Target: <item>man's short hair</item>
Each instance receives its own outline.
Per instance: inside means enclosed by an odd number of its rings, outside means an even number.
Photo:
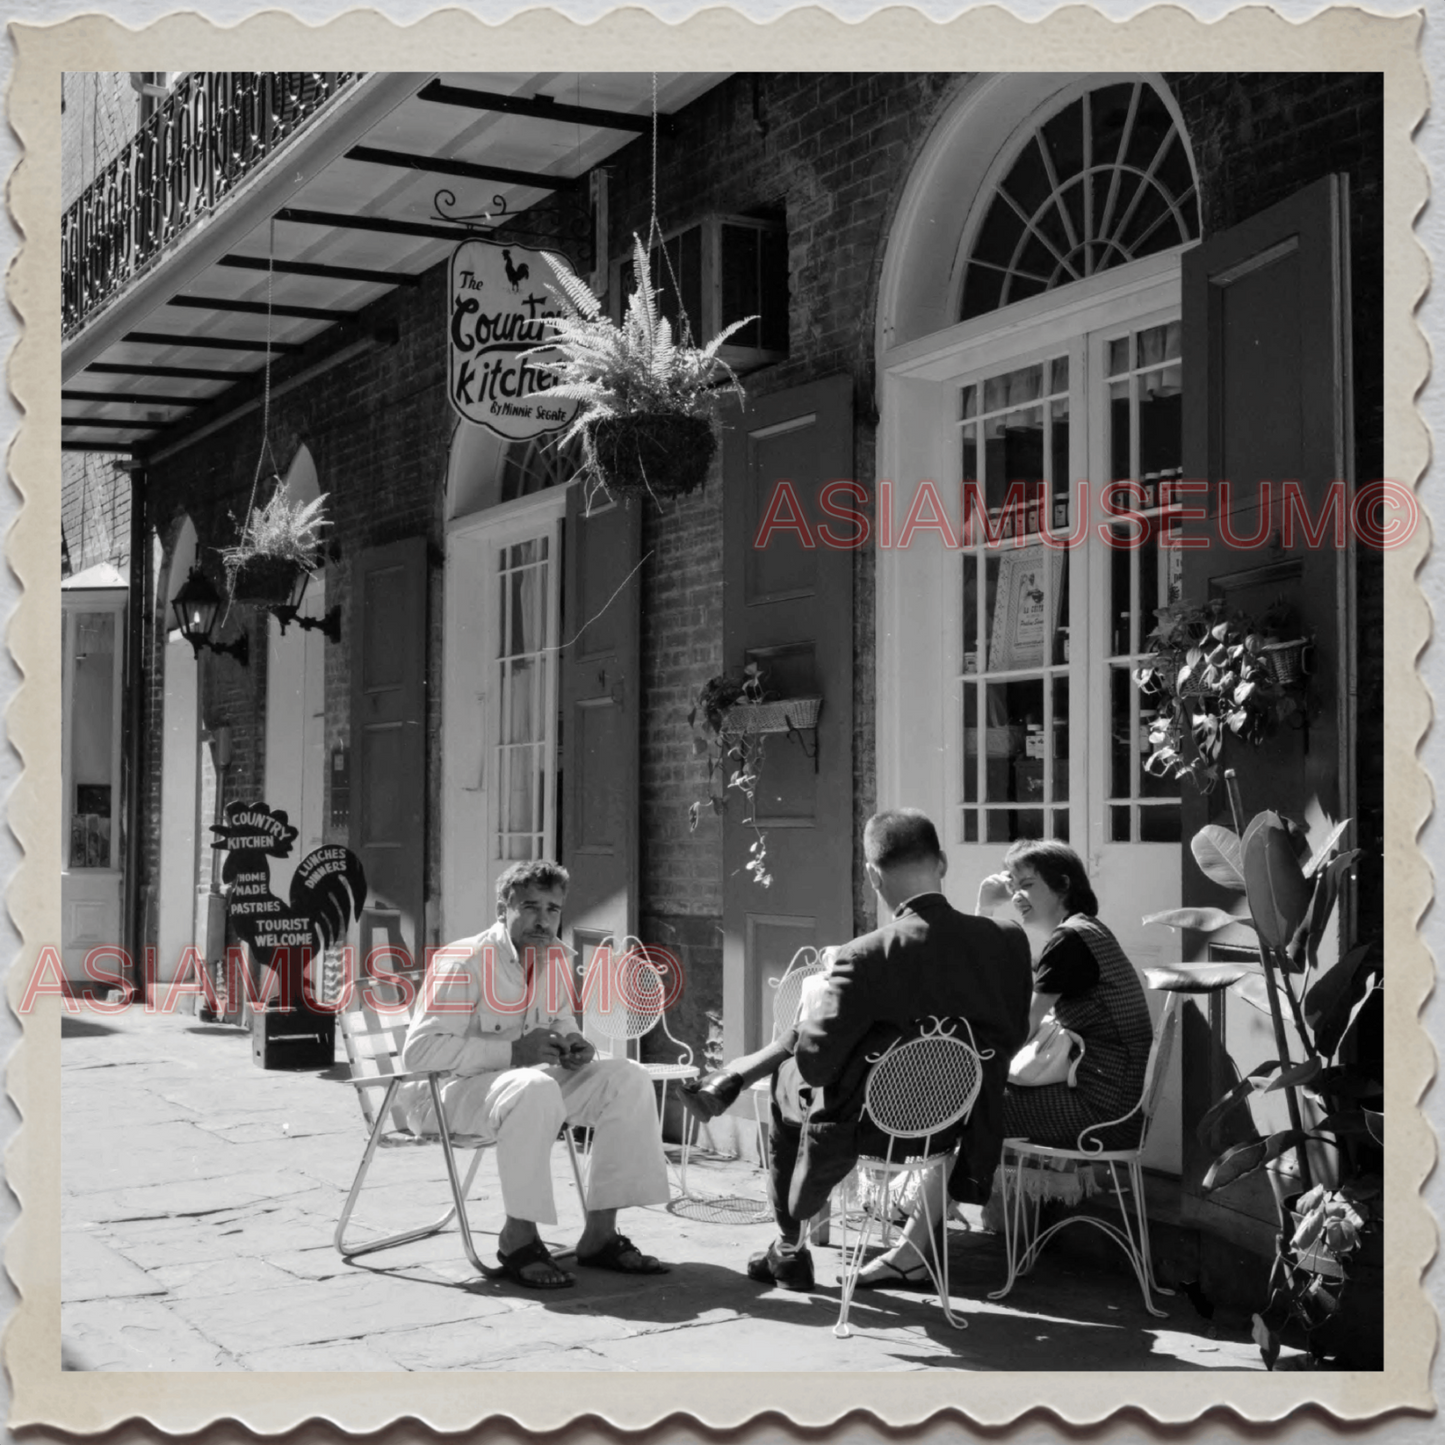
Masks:
[[[500,918],[514,894],[529,887],[567,890],[570,880],[567,870],[555,861],[543,859],[514,862],[497,878],[496,889],[497,911]]]
[[[906,808],[879,812],[869,819],[864,832],[864,849],[866,861],[881,871],[907,864],[932,862],[942,854],[935,827],[930,818],[919,809]]]

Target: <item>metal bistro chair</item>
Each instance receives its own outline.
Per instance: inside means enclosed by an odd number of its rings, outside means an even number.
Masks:
[[[1178,1025],[1177,994],[1170,993],[1158,1022],[1147,1063],[1141,1099],[1122,1117],[1082,1129],[1073,1149],[1042,1146],[1023,1138],[1005,1139],[1001,1173],[1008,1276],[1003,1287],[989,1296],[999,1300],[1009,1293],[1018,1277],[1030,1271],[1047,1241],[1062,1228],[1075,1223],[1095,1226],[1119,1244],[1132,1264],[1148,1312],[1158,1318],[1167,1316],[1152,1303],[1151,1292],[1174,1294],[1159,1284],[1153,1275],[1141,1158],[1161,1092]],[[1093,1166],[1107,1162],[1122,1222],[1118,1223],[1087,1213],[1070,1213],[1041,1231],[1038,1223],[1043,1197],[1065,1197],[1076,1201],[1091,1191]],[[1135,1148],[1106,1149],[1094,1134],[1137,1116],[1142,1117],[1141,1140]],[[1132,1224],[1120,1174],[1121,1165],[1126,1170],[1137,1220]],[[1058,1186],[1068,1179],[1068,1192]]]
[[[823,972],[827,966],[819,950],[809,945],[797,950],[781,977],[768,982],[774,989],[772,1033],[769,1042],[774,1042],[797,1022],[800,1009],[803,987],[807,980]],[[771,1078],[762,1078],[749,1086],[753,1106],[759,1163],[765,1165],[762,1102],[771,1099]],[[770,1210],[765,1217],[772,1218]]]
[[[622,954],[613,962],[606,1007],[595,986],[586,993],[583,1033],[622,1046],[624,1054],[635,1059],[661,1087],[659,1102],[659,1135],[664,1125],[668,1083],[699,1078],[691,1047],[671,1035],[664,1012],[668,994],[659,968],[650,961],[646,948],[636,937],[624,936]],[[641,1038],[660,1026],[664,1036],[679,1054],[674,1063],[641,1060]],[[680,1193],[686,1197],[689,1147],[689,1117],[683,1109],[679,1183]],[[594,960],[612,941],[604,940],[593,954]]]
[[[466,1203],[484,1151],[495,1140],[450,1132],[442,1106],[440,1081],[447,1076],[442,1072],[403,1072],[399,1064],[409,1022],[403,1014],[388,1023],[364,1005],[337,1015],[359,1103],[369,1129],[367,1144],[334,1234],[334,1245],[345,1259],[435,1236],[457,1218],[466,1257],[479,1272],[493,1277],[496,1268],[482,1264],[473,1244]],[[440,1143],[451,1189],[452,1207],[433,1223],[379,1238],[349,1244],[345,1234],[376,1152],[388,1131],[394,1144]],[[429,1087],[440,1133],[436,1139],[411,1133],[393,1102],[400,1084],[424,1080]],[[585,1213],[586,1195],[570,1131],[564,1130],[578,1192]],[[458,1148],[475,1150],[464,1179],[460,1178],[454,1153]],[[379,1106],[374,1104],[372,1094],[376,1089],[385,1089]]]
[[[890,1185],[895,1175],[913,1170],[936,1171],[939,1181],[940,1262],[919,1254],[937,1290],[945,1317],[953,1328],[967,1328],[967,1321],[953,1315],[950,1302],[947,1237],[947,1175],[941,1166],[954,1155],[954,1140],[941,1149],[932,1147],[935,1137],[969,1115],[982,1085],[981,1059],[992,1057],[992,1050],[979,1053],[967,1020],[945,1021],[933,1016],[918,1036],[894,1044],[880,1056],[868,1075],[863,1112],[889,1139],[886,1157],[859,1156],[859,1173],[881,1186],[881,1217],[888,1218]],[[842,1250],[844,1268],[840,1314],[833,1333],[840,1338],[850,1337],[847,1316],[875,1218],[866,1215],[851,1257],[847,1253],[846,1224]],[[925,1174],[918,1194],[929,1239],[935,1237]],[[922,1140],[922,1155],[894,1159],[898,1140]],[[956,1021],[968,1034],[967,1042],[952,1032]]]

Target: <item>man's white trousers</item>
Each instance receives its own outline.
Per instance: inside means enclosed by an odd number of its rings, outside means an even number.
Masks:
[[[551,1154],[563,1122],[594,1128],[587,1184],[588,1209],[608,1209],[662,1203],[670,1199],[652,1079],[640,1065],[623,1059],[595,1059],[577,1071],[551,1066],[452,1077],[442,1082],[442,1099],[450,1131],[495,1140],[504,1208],[507,1216],[549,1225],[557,1223],[552,1183]],[[424,1095],[408,1113],[408,1124],[415,1133],[437,1132],[429,1097]]]

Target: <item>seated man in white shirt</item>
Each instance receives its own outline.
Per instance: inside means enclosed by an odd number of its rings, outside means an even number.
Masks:
[[[566,989],[548,986],[549,949],[560,949],[558,932],[569,879],[566,870],[550,860],[515,863],[497,879],[498,921],[482,934],[458,942],[434,961],[439,977],[425,1008],[413,1018],[401,1058],[407,1071],[449,1071],[440,1089],[449,1130],[495,1139],[505,1214],[498,1254],[503,1274],[530,1288],[549,1289],[571,1286],[576,1278],[557,1265],[538,1236],[538,1224],[556,1224],[551,1173],[551,1152],[563,1122],[594,1128],[586,1223],[576,1251],[578,1264],[632,1274],[663,1274],[668,1267],[642,1252],[615,1228],[618,1208],[667,1202],[669,1194],[651,1078],[640,1065],[624,1059],[596,1059],[594,1047],[575,1029]],[[425,1083],[403,1085],[398,1100],[414,1133],[436,1133],[435,1111]]]

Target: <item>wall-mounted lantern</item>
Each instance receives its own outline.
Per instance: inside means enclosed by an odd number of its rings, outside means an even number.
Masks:
[[[321,619],[300,616],[300,607],[311,575],[306,569],[298,569],[289,601],[283,604],[273,604],[270,609],[277,620],[283,633],[292,621],[304,630],[320,630],[331,642],[339,643],[341,632],[339,604],[332,606]]]
[[[236,641],[229,643],[216,643],[209,640],[222,599],[199,566],[193,566],[184,585],[173,598],[172,604],[176,625],[198,659],[203,648],[232,657],[243,667],[249,663],[249,643],[244,631]]]

